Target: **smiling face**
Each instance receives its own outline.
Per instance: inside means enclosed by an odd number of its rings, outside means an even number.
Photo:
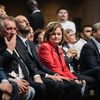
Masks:
[[[57,27],[54,32],[50,35],[49,40],[49,42],[53,45],[58,45],[62,40],[62,31],[60,27]]]

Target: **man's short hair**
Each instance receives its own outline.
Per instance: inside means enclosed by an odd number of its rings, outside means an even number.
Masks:
[[[57,13],[61,10],[67,10],[65,11],[69,12],[67,8],[63,7],[60,7],[57,11],[56,13],[59,14]]]

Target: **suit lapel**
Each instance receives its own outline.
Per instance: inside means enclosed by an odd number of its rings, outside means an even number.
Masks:
[[[90,40],[90,44],[91,48],[95,50],[98,56],[99,55],[100,57],[100,54],[96,45],[93,40]]]
[[[17,62],[20,66],[25,77],[29,76],[29,73],[26,68],[27,67],[23,61],[22,62],[20,56],[19,58],[15,51],[14,50],[13,56]]]
[[[24,59],[25,55],[24,57],[26,48],[25,46],[21,39],[18,37],[17,38],[16,45],[16,49],[19,55],[24,62],[25,57]]]
[[[36,47],[37,46],[33,43],[29,42],[30,47],[32,54],[33,57],[36,57],[34,58],[38,60],[38,58],[36,54],[37,54]]]

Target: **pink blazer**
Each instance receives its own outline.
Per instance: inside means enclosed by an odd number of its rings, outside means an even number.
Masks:
[[[60,56],[60,58],[56,52],[55,48],[49,43],[43,43],[40,47],[38,51],[38,55],[41,62],[50,69],[55,72],[62,76],[66,77],[67,78],[72,78],[70,79],[78,78],[76,76],[72,74],[68,68],[65,63],[64,56],[63,52],[61,48],[58,49]]]

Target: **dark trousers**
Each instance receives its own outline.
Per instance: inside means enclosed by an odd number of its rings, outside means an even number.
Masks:
[[[34,81],[30,79],[28,82],[30,83],[30,87],[31,85],[35,90],[36,93],[35,94],[34,100],[46,100],[46,88],[44,84],[35,82]]]
[[[62,85],[59,84],[59,82],[49,78],[43,78],[43,81],[46,87],[47,91],[47,93],[46,100],[62,100],[62,97],[63,89]]]
[[[47,99],[45,100],[75,100],[73,99],[78,100],[82,100],[81,87],[82,86],[72,81],[70,82],[66,81],[60,82],[62,81],[55,81],[51,79],[47,78],[44,78],[43,81],[46,87],[47,91]]]
[[[31,81],[30,86],[31,84],[32,88],[33,86],[36,92],[36,94],[34,100],[62,100],[62,96],[63,92],[64,88],[63,90],[62,84],[61,86],[58,81],[54,81],[53,79],[47,78],[42,78],[43,82],[43,84],[34,82]]]
[[[59,83],[63,86],[64,91],[63,89],[62,100],[82,100],[81,87],[82,86],[78,84],[73,81],[69,82],[70,81],[63,80],[63,83]]]

